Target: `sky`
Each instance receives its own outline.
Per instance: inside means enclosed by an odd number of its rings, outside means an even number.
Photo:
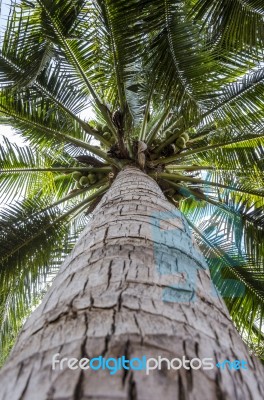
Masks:
[[[19,146],[24,146],[25,144],[25,142],[21,136],[15,132],[15,131],[11,126],[5,125],[0,125],[0,145],[3,145],[3,136],[7,137],[8,138],[10,142],[15,143]]]
[[[5,0],[1,2],[0,1],[1,5],[0,22],[0,26],[1,38],[6,24],[7,17],[8,15],[11,2],[11,0]]]

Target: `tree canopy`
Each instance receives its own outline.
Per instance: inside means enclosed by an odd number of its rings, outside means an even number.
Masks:
[[[214,283],[224,298],[237,328],[256,352],[263,357],[264,277],[264,195],[263,184],[264,104],[263,100],[264,76],[263,50],[264,34],[264,6],[262,0],[38,0],[12,2],[1,46],[0,59],[0,123],[11,125],[26,142],[21,148],[6,138],[0,150],[0,179],[1,199],[5,205],[0,210],[0,316],[2,349],[6,349],[28,312],[37,301],[85,226],[91,213],[123,165],[134,163],[157,181],[170,202],[183,212],[209,265]]]

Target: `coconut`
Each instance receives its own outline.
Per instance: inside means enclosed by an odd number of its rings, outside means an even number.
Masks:
[[[183,196],[182,195],[177,193],[177,195],[176,193],[173,197],[174,200],[178,202],[182,200],[183,198]]]
[[[85,186],[88,184],[89,184],[89,180],[88,177],[84,176],[82,176],[79,181],[80,185]]]
[[[177,147],[180,147],[178,148],[182,149],[186,147],[186,143],[184,138],[183,137],[179,137],[176,141],[175,143]]]
[[[75,181],[80,181],[78,180],[82,177],[82,173],[79,171],[74,171],[72,174],[72,176]]]
[[[89,173],[87,179],[88,177],[88,181],[92,184],[94,184],[95,183],[97,179],[95,174],[91,173]]]
[[[180,136],[185,139],[186,142],[190,141],[189,140],[189,136],[187,132],[185,133],[184,133]]]

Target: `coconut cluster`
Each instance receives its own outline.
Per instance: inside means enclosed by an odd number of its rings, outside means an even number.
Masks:
[[[182,133],[176,140],[174,144],[175,146],[175,152],[177,152],[182,149],[186,148],[186,143],[189,141],[189,137],[188,133]]]
[[[114,144],[115,143],[115,139],[108,126],[106,125],[103,126],[98,124],[97,127],[96,127],[101,136],[105,138],[110,144]],[[105,146],[106,145],[102,142],[100,142],[101,147],[104,148]]]
[[[77,188],[80,189],[94,184],[100,180],[104,177],[104,174],[100,173],[82,172],[78,171],[74,171],[72,175],[73,179],[77,182]]]
[[[162,155],[169,156],[173,155],[173,154],[178,152],[183,149],[186,148],[186,144],[189,140],[189,135],[186,131],[186,133],[182,133],[175,141],[175,142],[168,145],[163,149],[162,154]],[[153,142],[154,147],[159,146],[161,143],[161,139],[156,138]],[[167,140],[173,135],[173,131],[167,131],[165,140]]]

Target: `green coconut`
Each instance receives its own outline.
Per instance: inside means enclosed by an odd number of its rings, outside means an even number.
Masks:
[[[82,173],[79,171],[74,171],[72,174],[72,176],[75,181],[80,181],[78,180],[82,177]]]
[[[88,177],[88,181],[92,184],[94,184],[97,180],[96,175],[92,173],[89,173],[87,179]]]
[[[186,133],[184,133],[180,136],[185,139],[186,143],[187,142],[189,141],[189,135],[186,131]]]
[[[174,200],[178,202],[182,200],[183,198],[183,196],[182,195],[177,193],[177,195],[176,193],[173,197]]]
[[[89,184],[89,180],[88,177],[84,176],[82,176],[79,181],[80,185],[85,186],[88,184]]]
[[[175,143],[177,147],[180,147],[178,148],[182,149],[186,147],[186,142],[184,138],[183,137],[179,137],[176,141]]]
[[[77,189],[81,189],[84,187],[79,183],[81,182],[77,182],[77,186],[76,184]]]

